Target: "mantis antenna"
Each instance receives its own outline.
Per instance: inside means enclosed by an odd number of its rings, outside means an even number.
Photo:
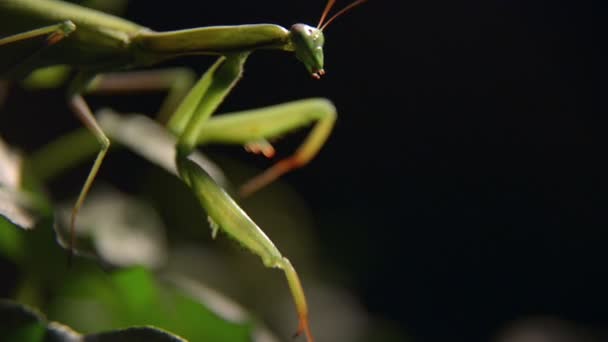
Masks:
[[[334,5],[337,0],[328,0],[327,4],[318,23],[317,28],[322,31],[332,22],[337,18],[357,6],[367,1],[368,0],[357,0],[353,2],[339,11],[331,17],[326,21],[325,20],[328,14]]]

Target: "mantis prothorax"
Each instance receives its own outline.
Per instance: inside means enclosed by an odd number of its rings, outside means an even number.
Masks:
[[[109,141],[83,98],[83,94],[105,90],[166,89],[170,92],[159,114],[166,119],[167,128],[177,137],[176,164],[180,178],[193,189],[210,218],[222,229],[260,257],[266,266],[280,268],[285,272],[297,309],[299,320],[298,334],[303,332],[309,341],[313,340],[308,321],[308,309],[300,281],[293,267],[262,231],[210,177],[203,169],[188,158],[197,145],[210,142],[236,143],[250,146],[255,151],[272,154],[272,148],[262,142],[296,128],[316,122],[309,136],[292,156],[279,162],[243,186],[242,194],[252,193],[289,171],[308,163],[318,152],[331,132],[336,116],[335,109],[329,101],[322,99],[310,99],[213,118],[211,116],[241,76],[244,64],[252,51],[269,49],[293,52],[315,79],[324,75],[323,62],[324,28],[337,17],[366,0],[356,0],[325,21],[336,0],[328,0],[318,25],[295,24],[289,30],[274,24],[205,27],[167,32],[157,32],[129,21],[85,7],[53,0],[1,0],[0,8],[0,75],[3,79],[21,80],[39,69],[60,65],[77,71],[68,88],[67,100],[76,115],[97,139],[101,147],[72,211],[70,223],[70,256],[74,248],[74,230],[76,218],[110,145]],[[135,73],[122,71],[150,65],[180,56],[197,54],[219,55],[217,62],[190,88],[182,72],[157,72]],[[190,89],[184,97],[184,89]]]

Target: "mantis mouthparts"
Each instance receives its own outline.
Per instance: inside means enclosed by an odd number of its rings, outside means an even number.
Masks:
[[[319,69],[319,70],[313,73],[312,72],[312,77],[316,79],[320,79],[321,77],[321,76],[325,75],[325,73],[324,69]]]

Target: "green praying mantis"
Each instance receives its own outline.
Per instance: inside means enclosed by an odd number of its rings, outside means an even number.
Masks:
[[[160,120],[166,122],[166,128],[177,138],[175,162],[179,176],[193,191],[214,224],[261,258],[265,266],[283,269],[296,306],[299,322],[297,334],[304,333],[308,341],[314,341],[309,325],[307,303],[298,275],[289,260],[282,255],[272,242],[235,202],[190,156],[197,146],[213,142],[245,145],[249,150],[269,155],[275,152],[267,140],[302,126],[315,124],[308,136],[292,156],[282,160],[248,182],[241,189],[241,194],[250,194],[270,183],[285,173],[306,164],[319,152],[332,130],[336,117],[335,107],[326,99],[307,99],[274,106],[211,117],[242,75],[245,62],[253,51],[265,49],[293,52],[313,77],[318,79],[324,74],[323,31],[330,22],[366,0],[356,0],[327,19],[336,0],[328,0],[318,25],[295,24],[289,29],[271,24],[205,27],[166,32],[158,32],[115,16],[66,2],[50,0],[0,0],[0,78],[7,80],[24,80],[34,72],[57,66],[73,72],[67,91],[67,101],[78,118],[96,138],[101,147],[71,212],[69,254],[74,250],[75,221],[109,147],[110,142],[84,99],[83,94],[110,90],[165,89],[169,93],[159,112]],[[184,74],[180,72],[153,71],[135,72],[128,70],[152,65],[184,55],[218,55],[218,59],[193,86],[184,87]]]

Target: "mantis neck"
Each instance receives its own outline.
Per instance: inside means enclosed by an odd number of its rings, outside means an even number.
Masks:
[[[144,60],[146,64],[180,56],[201,54],[222,55],[260,49],[275,49],[289,51],[294,51],[288,30],[280,26],[271,24],[255,24],[253,25],[222,26],[207,27],[165,32],[144,31],[132,39],[132,42]]]

